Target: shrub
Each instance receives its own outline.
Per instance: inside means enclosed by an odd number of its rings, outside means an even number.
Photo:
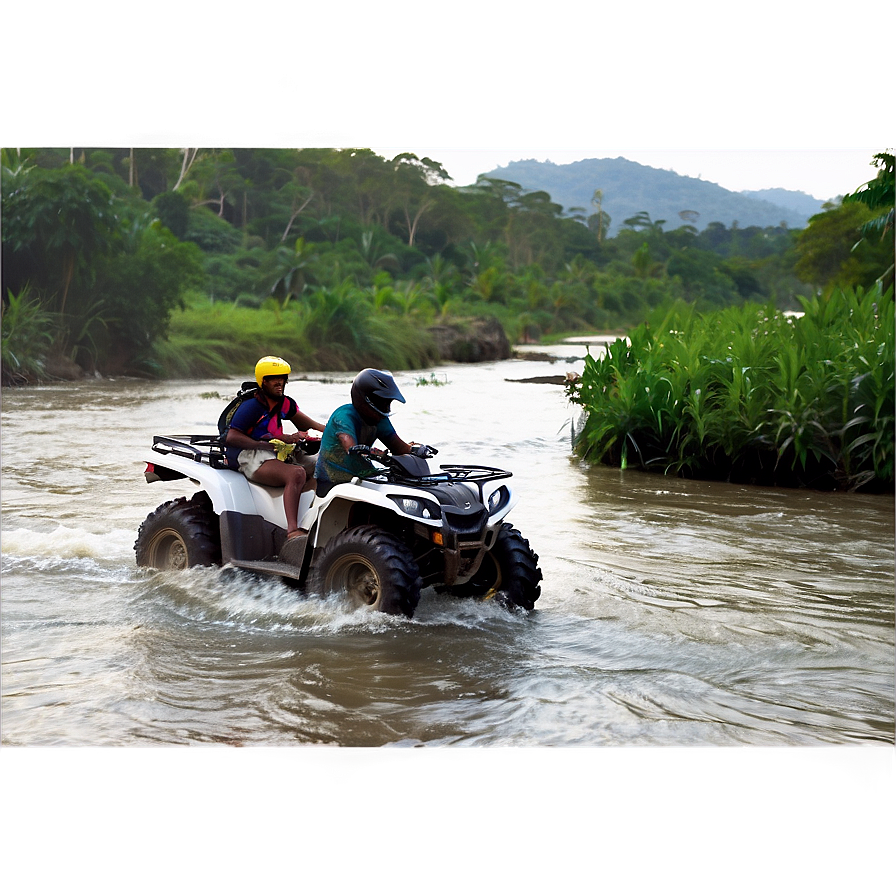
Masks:
[[[587,416],[575,448],[583,457],[599,462],[698,477],[770,484],[854,489],[892,487],[894,479],[894,292],[874,289],[839,290],[827,298],[803,299],[804,315],[796,320],[769,307],[752,304],[703,315],[684,303],[673,304],[656,327],[646,323],[610,346],[605,356],[587,359],[582,379],[567,388],[570,400],[583,407]]]

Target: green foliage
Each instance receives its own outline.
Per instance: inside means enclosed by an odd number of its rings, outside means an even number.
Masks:
[[[447,376],[437,377],[435,373],[431,371],[429,377],[421,376],[417,377],[415,384],[419,387],[422,386],[441,386],[448,385],[448,381]]]
[[[255,309],[224,303],[210,304],[196,294],[188,306],[172,315],[169,339],[156,343],[157,375],[171,377],[218,375],[253,367],[259,356],[273,354],[288,358],[294,370],[350,370],[368,366],[398,369],[412,369],[428,366],[438,359],[431,339],[421,336],[419,328],[407,315],[376,313],[369,294],[345,282],[339,288],[317,287],[284,309],[277,307]]]
[[[894,227],[894,202],[896,191],[896,172],[893,153],[878,153],[873,157],[872,164],[879,169],[875,178],[853,193],[843,197],[843,205],[858,203],[880,213],[863,225],[862,232],[865,237],[883,239]]]
[[[812,218],[807,229],[800,234],[797,243],[797,261],[794,269],[798,276],[824,290],[835,288],[859,286],[870,287],[893,264],[893,242],[869,241],[862,238],[863,227],[878,217],[877,212],[859,202],[838,206]]]
[[[291,299],[300,297],[304,291],[308,282],[310,269],[317,257],[310,246],[301,236],[295,241],[294,250],[290,251],[283,247],[277,250],[277,277],[270,289],[270,293],[284,309]]]
[[[138,228],[122,253],[109,260],[99,274],[96,287],[97,309],[102,315],[103,339],[94,333],[95,327],[90,328],[91,343],[95,348],[92,366],[132,373],[151,373],[155,368],[150,354],[153,343],[166,334],[172,310],[182,305],[184,290],[200,288],[203,284],[202,253],[194,244],[181,242],[158,222],[149,226]]]
[[[895,363],[893,291],[838,290],[826,298],[803,299],[804,317],[793,319],[770,307],[751,304],[703,315],[684,303],[674,303],[654,325],[644,324],[611,345],[604,356],[587,358],[582,378],[568,387],[569,399],[583,408],[588,416],[575,448],[584,458],[623,467],[629,465],[683,475],[737,481],[830,488],[892,487],[894,479],[894,367]]]
[[[56,351],[103,372],[158,372],[178,363],[164,345],[170,319],[173,339],[195,338],[193,363],[214,369],[208,351],[218,336],[178,332],[191,311],[177,312],[186,293],[196,314],[237,305],[294,330],[287,344],[324,367],[419,364],[435,357],[424,328],[446,320],[485,315],[498,318],[511,340],[550,338],[554,333],[629,327],[682,299],[701,311],[740,306],[745,300],[794,309],[806,287],[794,265],[811,280],[836,254],[836,265],[821,273],[832,283],[869,286],[879,275],[881,245],[850,250],[859,238],[855,221],[843,229],[819,224],[820,249],[797,249],[797,232],[783,226],[742,228],[714,223],[698,233],[698,212],[679,206],[673,231],[644,211],[631,211],[617,236],[609,236],[604,191],[589,185],[590,207],[564,209],[547,190],[528,190],[509,180],[484,177],[473,187],[454,189],[439,162],[404,152],[389,161],[366,149],[90,149],[3,150],[3,290],[19,294],[29,282],[41,309],[56,316]],[[242,340],[241,330],[228,328],[227,339]],[[832,229],[838,254],[827,251]],[[880,213],[854,204],[862,216]],[[219,360],[234,356],[221,344]]]
[[[242,234],[224,219],[218,216],[208,208],[199,207],[191,209],[185,238],[194,243],[205,253],[228,253],[239,249],[242,242]]]
[[[4,170],[2,195],[3,229],[3,289],[18,296],[29,284],[42,312],[54,316],[56,349],[90,370],[100,365],[109,372],[140,372],[154,340],[165,332],[171,309],[179,302],[182,291],[201,282],[201,253],[196,246],[179,242],[171,232],[153,220],[148,204],[132,195],[116,196],[104,182],[79,165],[48,169],[21,166],[15,171]]]
[[[240,250],[231,254],[206,254],[204,260],[205,282],[210,301],[215,302],[223,301],[236,302],[258,308],[262,304],[269,293],[269,287],[275,275],[270,269],[274,264],[271,254],[257,248],[249,250]]]
[[[4,178],[2,195],[4,227],[3,242],[4,283],[7,289],[17,290],[29,281],[41,295],[52,297],[52,311],[64,314],[70,292],[85,294],[94,283],[98,261],[114,249],[119,227],[112,195],[108,188],[81,167],[67,166],[52,170],[32,168]]]
[[[27,287],[15,295],[10,291],[2,305],[2,379],[3,385],[9,385],[35,381],[45,375],[46,354],[53,341],[56,322],[55,316],[44,309],[40,300]]]
[[[858,203],[874,211],[875,215],[862,225],[862,240],[870,243],[879,242],[888,254],[889,265],[880,277],[883,287],[892,286],[894,282],[894,243],[893,236],[896,195],[896,171],[894,171],[894,155],[890,153],[878,153],[873,158],[872,164],[879,169],[875,178],[866,184],[859,190],[843,197],[843,205]]]
[[[174,234],[180,240],[185,239],[190,223],[189,203],[181,193],[173,192],[164,192],[155,196],[152,202],[152,206],[159,218],[161,224]]]

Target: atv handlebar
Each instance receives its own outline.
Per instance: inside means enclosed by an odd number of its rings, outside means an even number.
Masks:
[[[410,455],[395,455],[386,450],[377,449],[367,445],[356,445],[349,449],[349,454],[374,460],[383,467],[374,467],[363,478],[378,481],[382,480],[403,482],[411,484],[418,482],[464,482],[477,485],[481,491],[482,485],[493,480],[513,477],[512,473],[502,469],[478,465],[440,465],[440,472],[430,472],[425,460],[438,453],[437,449],[426,445],[414,445]],[[420,460],[411,461],[411,456]]]
[[[350,448],[348,453],[354,455],[384,461],[392,456],[387,450],[377,449],[367,445],[355,445]],[[420,444],[412,444],[410,454],[421,459],[428,459],[438,454],[438,450],[431,446]]]

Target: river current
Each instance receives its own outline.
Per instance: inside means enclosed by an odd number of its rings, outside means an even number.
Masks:
[[[562,348],[543,357],[396,374],[407,400],[392,417],[400,436],[438,446],[438,463],[485,463],[511,469],[519,502],[509,519],[530,540],[544,573],[542,595],[531,615],[510,613],[494,602],[458,601],[425,590],[414,620],[350,611],[336,599],[301,595],[277,582],[209,568],[165,574],[136,567],[132,548],[139,523],[158,505],[186,491],[181,482],[146,484],[142,474],[155,433],[210,432],[237,379],[154,383],[119,378],[4,391],[2,414],[2,742],[6,745],[135,745],[174,744],[398,746],[628,746],[892,744],[894,737],[894,508],[892,495],[835,494],[691,481],[585,465],[570,455],[570,435],[577,413],[557,384],[519,381],[581,369],[580,349]],[[287,390],[312,417],[323,418],[348,397],[349,375],[325,374],[292,379]]]

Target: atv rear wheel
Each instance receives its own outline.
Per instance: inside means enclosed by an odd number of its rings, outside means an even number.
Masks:
[[[412,617],[420,598],[422,583],[418,568],[409,549],[399,539],[377,526],[364,525],[345,530],[337,535],[327,544],[315,566],[312,590],[321,594],[344,592],[356,607],[366,607],[389,614]]]
[[[210,500],[205,492],[199,492],[190,499],[183,497],[165,503],[151,513],[141,525],[134,545],[137,565],[164,570],[179,570],[194,566],[221,565],[220,531],[217,518],[214,514]]]
[[[538,566],[538,555],[531,549],[527,540],[508,523],[503,523],[493,547],[484,557],[479,569],[469,582],[451,589],[452,593],[462,596],[484,595],[491,591],[504,593],[511,603],[526,610],[532,610],[541,592],[540,582],[544,576]]]

